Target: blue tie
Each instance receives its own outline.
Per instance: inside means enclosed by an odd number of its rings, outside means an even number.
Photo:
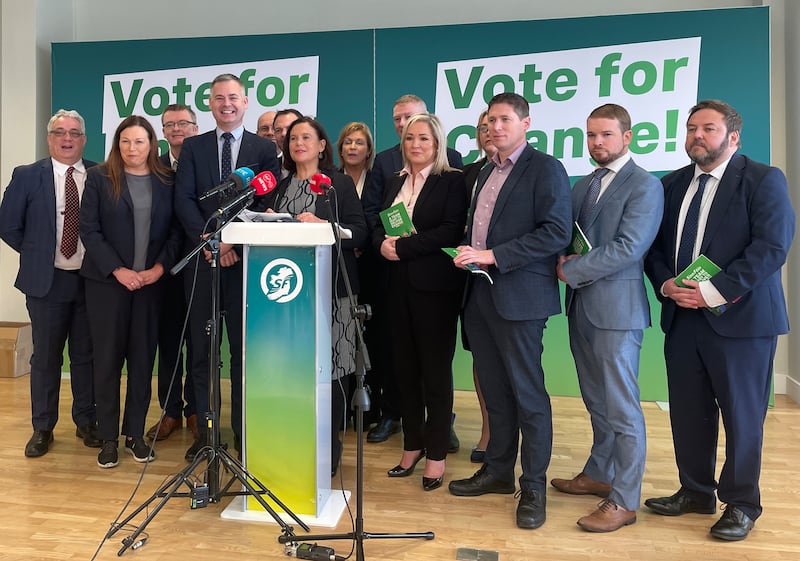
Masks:
[[[677,266],[676,275],[681,272],[692,263],[694,248],[697,239],[700,210],[704,189],[708,180],[712,176],[709,174],[701,174],[699,177],[699,186],[689,205],[684,223],[677,259]]]
[[[225,132],[222,136],[224,140],[222,148],[221,165],[221,175],[220,180],[225,181],[230,175],[232,171],[232,164],[231,141],[233,139],[233,135],[229,132]]]
[[[600,193],[601,188],[602,178],[610,171],[606,168],[598,168],[594,172],[590,181],[589,189],[584,199],[579,213],[578,224],[583,228],[587,227]]]

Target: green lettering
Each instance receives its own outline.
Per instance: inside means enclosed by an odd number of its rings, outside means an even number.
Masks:
[[[607,97],[611,95],[611,77],[616,74],[619,74],[619,62],[622,57],[622,53],[617,52],[607,54],[601,62],[600,66],[596,67],[595,74],[599,79],[598,92],[598,97]]]
[[[649,122],[642,122],[632,126],[632,138],[629,147],[630,151],[635,154],[648,154],[656,150],[658,143],[659,133],[658,128],[655,123]]]
[[[474,96],[481,75],[484,68],[483,66],[476,66],[471,69],[467,82],[463,91],[459,87],[458,75],[455,69],[446,69],[444,72],[451,98],[455,109],[461,109],[469,107]]]
[[[536,92],[536,82],[542,77],[542,73],[536,70],[536,64],[526,64],[522,73],[519,74],[519,79],[522,84],[522,91],[521,95],[530,103],[537,103],[541,101],[541,95]]]
[[[546,87],[547,97],[554,101],[565,101],[571,99],[575,94],[577,90],[576,86],[578,82],[577,75],[572,69],[566,68],[562,68],[556,70],[547,77]]]
[[[576,158],[582,156],[584,142],[583,131],[580,127],[574,127],[569,129],[560,129],[554,130],[553,155],[556,158],[564,158],[565,152],[565,146],[568,140],[572,140],[572,152],[571,157]]]
[[[289,99],[289,104],[295,104],[299,103],[299,97],[300,99],[299,90],[301,85],[308,82],[310,78],[309,74],[302,75],[294,75],[290,76]]]
[[[470,125],[459,125],[452,129],[447,136],[447,145],[453,149],[457,146],[459,137],[465,136],[474,142],[476,137],[475,127]],[[471,151],[463,156],[463,163],[466,165],[475,161],[480,158],[480,153],[477,149]]]
[[[547,152],[548,144],[548,140],[547,135],[544,131],[538,130],[531,130],[526,133],[526,138],[529,144],[534,148],[538,150],[543,152]]]
[[[169,93],[164,87],[156,86],[146,91],[143,98],[143,109],[146,114],[152,116],[157,116],[162,114],[164,109],[169,103]],[[159,98],[158,105],[153,104],[156,98]]]
[[[260,81],[256,90],[256,96],[260,106],[269,107],[277,106],[282,100],[284,96],[284,83],[280,78],[272,76]],[[267,91],[270,87],[273,95],[269,95]]]
[[[513,92],[515,91],[513,79],[509,76],[504,74],[500,74],[489,77],[486,81],[483,88],[483,97],[487,105],[491,99],[498,93]],[[496,91],[496,85],[502,85],[500,91]]]
[[[133,114],[137,99],[143,83],[143,79],[140,78],[133,81],[132,87],[127,102],[124,98],[124,94],[121,89],[121,84],[117,81],[112,81],[110,85],[112,92],[118,115],[122,118],[126,118]]]
[[[206,112],[210,111],[208,104],[208,99],[210,95],[211,82],[207,82],[200,85],[196,90],[194,98],[194,102],[195,108],[199,111]]]
[[[622,86],[624,91],[632,95],[641,95],[650,92],[656,84],[657,78],[657,70],[654,64],[648,61],[637,61],[626,67],[622,76]],[[637,73],[641,73],[642,77],[640,85],[636,84]]]
[[[192,88],[191,85],[187,84],[187,81],[185,77],[181,77],[176,80],[175,86],[173,86],[172,91],[175,95],[175,103],[182,104],[186,105],[186,94],[190,92]]]
[[[664,77],[662,91],[675,91],[675,74],[679,68],[688,66],[688,57],[684,57],[679,59],[668,59],[664,61]]]

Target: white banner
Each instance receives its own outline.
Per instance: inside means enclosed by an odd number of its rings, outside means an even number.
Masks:
[[[651,171],[673,170],[689,162],[684,150],[684,124],[690,108],[696,103],[701,38],[690,38],[448,62],[437,64],[436,112],[445,126],[450,143],[470,161],[476,156],[475,131],[478,116],[496,93],[513,91],[522,95],[530,102],[531,124],[527,137],[532,146],[561,160],[570,176],[581,176],[591,171],[592,167],[585,140],[585,119],[593,109],[605,103],[614,103],[624,106],[632,116],[633,139],[630,148],[636,163]]]
[[[264,111],[295,108],[305,115],[316,115],[318,94],[319,57],[311,56],[278,60],[262,61],[110,75],[104,76],[102,131],[105,136],[105,155],[109,153],[114,133],[121,120],[134,114],[146,117],[155,129],[157,136],[161,139],[162,131],[160,116],[167,105],[175,103],[185,104],[196,111],[200,133],[214,129],[215,123],[208,106],[211,81],[218,75],[225,73],[235,74],[244,82],[249,104],[244,123],[246,129],[255,132],[257,119]]]

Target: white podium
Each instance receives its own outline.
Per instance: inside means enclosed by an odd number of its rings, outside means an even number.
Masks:
[[[331,249],[334,239],[330,224],[234,222],[222,231],[222,242],[244,245],[243,421],[242,461],[248,471],[308,525],[335,527],[345,506],[345,497],[341,491],[331,492],[331,412]],[[222,512],[224,518],[275,522],[252,497],[238,497]]]

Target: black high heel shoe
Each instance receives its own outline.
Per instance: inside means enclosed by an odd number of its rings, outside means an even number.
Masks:
[[[422,477],[422,487],[424,491],[431,491],[436,489],[442,486],[444,476],[442,476],[435,478]]]
[[[423,449],[410,467],[404,468],[399,464],[388,471],[387,474],[390,477],[407,477],[413,474],[415,468],[418,462],[425,457],[425,452]]]

